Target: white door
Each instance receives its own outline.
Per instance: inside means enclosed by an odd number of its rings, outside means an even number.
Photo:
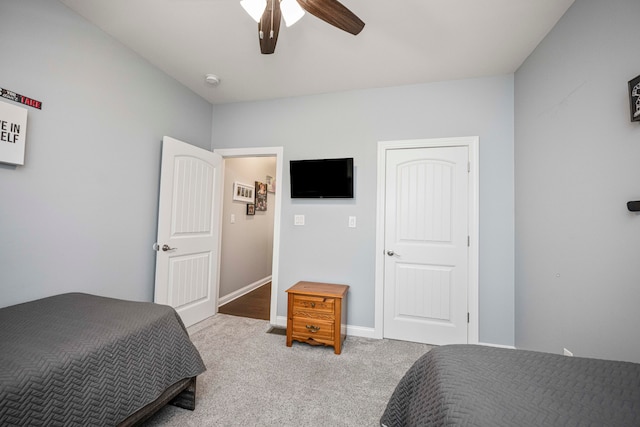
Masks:
[[[155,294],[154,302],[174,306],[187,327],[215,314],[217,310],[217,299],[220,222],[222,183],[222,156],[166,136],[163,139],[158,222]]]
[[[467,343],[468,314],[468,250],[469,180],[468,175],[469,149],[465,146],[418,148],[388,150],[386,156],[384,298],[384,337],[440,345],[458,343]]]

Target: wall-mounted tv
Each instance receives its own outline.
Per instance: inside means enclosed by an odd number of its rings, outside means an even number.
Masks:
[[[291,194],[291,198],[353,198],[354,194],[353,187],[354,183],[353,166],[353,158],[340,158],[336,159],[296,160],[290,160],[290,172]]]

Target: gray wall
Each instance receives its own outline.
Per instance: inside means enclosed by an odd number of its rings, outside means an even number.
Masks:
[[[135,300],[152,300],[156,256],[150,247],[155,240],[161,139],[166,134],[206,148],[210,147],[212,106],[56,1],[40,0],[3,0],[1,5],[0,46],[2,61],[0,68],[0,85],[43,102],[42,111],[29,108],[25,166],[0,166],[0,306],[68,291],[79,291]]]
[[[638,53],[640,4],[638,0],[577,0],[556,26],[515,74],[516,188],[516,347],[560,353],[566,347],[576,355],[618,359],[640,362],[640,341],[638,337],[640,290],[640,216],[626,211],[626,201],[640,199],[640,123],[630,123],[627,82],[640,73],[640,57]]]
[[[234,181],[252,185],[257,181],[264,182],[267,175],[276,177],[276,157],[252,157],[244,158],[225,158],[224,194],[223,206],[220,278],[219,297],[223,297],[270,276],[272,272],[273,240],[274,226],[274,203],[275,195],[267,192],[267,211],[256,211],[255,215],[250,216],[246,215],[246,202],[233,200],[233,189]],[[235,223],[231,223],[231,215],[235,215]]]
[[[300,280],[307,280],[349,284],[351,288],[348,303],[350,325],[374,328],[374,300],[376,181],[377,141],[388,140],[478,135],[480,139],[480,341],[513,346],[514,338],[514,269],[513,75],[498,77],[379,89],[257,102],[215,105],[213,115],[213,148],[235,148],[259,146],[284,146],[285,173],[282,178],[283,192],[279,276],[278,316],[286,316],[286,296],[284,290]],[[356,195],[353,200],[295,200],[290,199],[288,165],[289,160],[327,157],[355,157]],[[293,226],[294,214],[305,214],[305,227]],[[350,215],[357,216],[357,229],[347,228]]]

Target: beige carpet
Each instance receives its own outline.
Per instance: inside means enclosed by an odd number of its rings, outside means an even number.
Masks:
[[[428,345],[389,340],[376,340],[348,336],[341,355],[334,355],[332,347],[315,347],[295,342],[291,348],[285,347],[285,336],[267,333],[270,328],[268,321],[219,314],[190,328],[191,339],[199,350],[208,369],[205,373],[198,377],[196,408],[193,412],[168,405],[147,422],[144,426],[377,426],[387,401],[401,377],[417,358],[430,349]]]

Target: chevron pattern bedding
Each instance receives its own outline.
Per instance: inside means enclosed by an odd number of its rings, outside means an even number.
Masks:
[[[640,426],[640,364],[572,357],[530,351],[502,349],[468,345],[455,345],[435,348],[424,355],[409,369],[397,386],[381,419],[381,425],[388,427],[413,426],[508,426]]]
[[[0,426],[114,426],[141,408],[157,399],[168,387],[183,379],[197,376],[206,369],[200,355],[191,342],[181,320],[173,308],[151,303],[126,301],[77,293],[60,295],[0,309]]]

